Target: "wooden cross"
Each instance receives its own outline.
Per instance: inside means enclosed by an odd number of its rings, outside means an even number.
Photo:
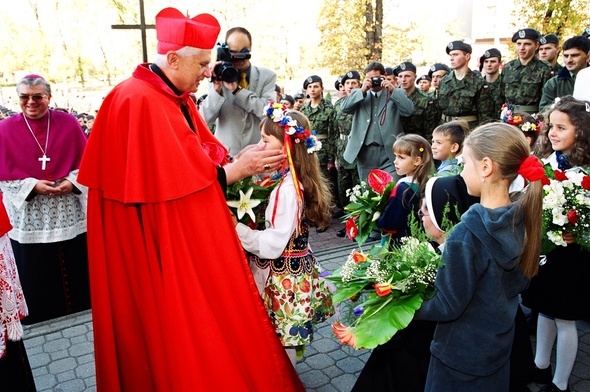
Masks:
[[[130,25],[126,24],[112,25],[112,29],[140,29],[142,36],[142,43],[143,61],[144,63],[148,62],[147,52],[146,31],[148,29],[155,29],[155,25],[151,24],[147,26],[145,22],[144,2],[143,0],[139,0],[140,12],[140,25],[134,24]]]
[[[46,170],[46,163],[49,161],[51,161],[50,157],[49,159],[44,153],[43,157],[38,158],[39,161],[42,162],[42,170]]]

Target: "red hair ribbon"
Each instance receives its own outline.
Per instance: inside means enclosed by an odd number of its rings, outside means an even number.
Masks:
[[[540,180],[547,176],[546,175],[542,162],[537,158],[533,156],[528,156],[521,164],[518,173],[523,177],[530,182]]]

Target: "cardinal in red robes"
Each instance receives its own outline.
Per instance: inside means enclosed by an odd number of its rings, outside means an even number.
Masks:
[[[80,169],[79,181],[89,187],[88,216],[88,235],[97,383],[98,391],[302,391],[303,387],[268,319],[252,278],[225,201],[223,186],[226,171],[222,166],[227,151],[213,136],[200,116],[189,94],[196,91],[200,80],[210,76],[210,53],[219,33],[219,24],[213,16],[204,13],[189,19],[173,8],[166,8],[155,17],[159,51],[153,64],[140,64],[131,77],[114,88],[100,108]]]

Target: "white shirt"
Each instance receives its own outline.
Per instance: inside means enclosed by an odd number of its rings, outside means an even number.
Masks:
[[[590,66],[579,71],[576,76],[576,80],[575,82],[573,95],[575,99],[590,101]]]

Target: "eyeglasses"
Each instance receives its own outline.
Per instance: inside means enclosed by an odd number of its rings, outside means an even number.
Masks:
[[[42,101],[48,95],[41,94],[37,94],[31,95],[23,94],[18,96],[21,102],[25,103],[29,101],[29,99],[31,99],[35,102],[37,103]]]

